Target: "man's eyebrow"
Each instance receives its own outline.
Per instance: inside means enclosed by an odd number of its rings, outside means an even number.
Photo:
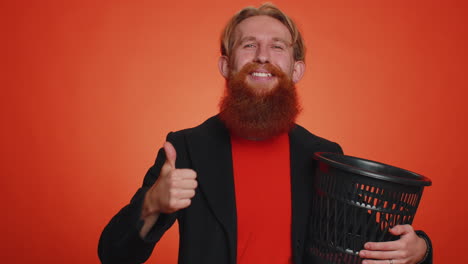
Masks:
[[[245,36],[247,37],[243,37],[239,42],[239,43],[243,43],[247,41],[254,41],[257,39],[253,36]]]
[[[276,37],[275,37],[271,39],[275,42],[281,42],[288,46],[292,46],[292,44],[291,42],[286,40],[282,38]],[[241,38],[238,43],[240,44],[249,41],[255,41],[257,40],[256,37],[252,36],[247,36],[242,38]]]
[[[291,46],[292,44],[291,42],[286,40],[282,38],[275,37],[274,36],[273,41],[277,42],[281,42],[288,46]]]

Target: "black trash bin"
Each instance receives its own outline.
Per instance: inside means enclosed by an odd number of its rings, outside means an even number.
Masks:
[[[396,225],[412,223],[425,186],[431,186],[431,181],[423,176],[400,168],[369,160],[333,153],[315,153],[315,158],[318,162],[314,182],[315,195],[313,199],[311,216],[306,247],[306,263],[313,263],[342,264],[340,263],[353,264],[361,263],[358,253],[367,241],[391,241],[399,238],[389,234],[388,229]]]

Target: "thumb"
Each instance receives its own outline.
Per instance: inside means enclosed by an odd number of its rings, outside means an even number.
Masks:
[[[397,225],[390,229],[390,233],[397,236],[401,236],[410,233],[412,231],[412,227],[409,225]]]
[[[172,144],[170,142],[166,141],[164,144],[164,148],[166,156],[166,163],[167,163],[174,169],[175,169],[176,155],[177,157],[176,151]]]

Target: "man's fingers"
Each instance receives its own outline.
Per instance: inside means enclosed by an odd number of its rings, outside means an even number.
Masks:
[[[405,262],[401,262],[398,260],[394,259],[393,262],[390,262],[390,259],[365,259],[360,263],[365,264],[392,264],[390,263],[396,264],[400,264]]]
[[[181,179],[196,179],[197,175],[195,171],[191,169],[178,169],[174,171],[175,176]]]
[[[179,199],[178,205],[179,209],[183,209],[188,207],[188,205],[189,207],[191,203],[191,199],[181,199],[180,201]]]
[[[390,229],[390,233],[400,237],[398,240],[386,242],[369,242],[364,245],[365,250],[361,250],[359,254],[361,258],[366,259],[361,263],[365,264],[382,263],[381,260],[389,261],[389,263],[397,264],[404,263],[415,263],[419,261],[423,258],[427,248],[422,238],[419,238],[410,225],[398,225]]]
[[[401,248],[401,244],[403,240],[401,240],[403,237],[398,240],[385,242],[367,242],[364,246],[365,249],[370,250],[379,250],[384,251],[397,250]],[[390,233],[397,236],[402,236],[410,233],[414,231],[410,225],[397,225],[390,229],[389,230]]]
[[[193,190],[180,190],[179,193],[179,199],[181,200],[186,199],[190,199],[194,197],[195,195],[195,191]]]
[[[399,243],[397,239],[396,241],[380,242],[369,242],[365,243],[364,247],[366,250],[381,251],[390,251],[399,249]]]
[[[180,181],[177,185],[178,188],[185,190],[195,190],[198,185],[197,181],[195,180],[182,180],[184,181]]]
[[[396,259],[397,257],[397,252],[395,251],[376,251],[362,250],[359,252],[359,256],[364,259],[387,260],[390,259]]]
[[[174,169],[175,169],[176,155],[177,157],[176,151],[172,144],[170,142],[166,141],[164,144],[164,148],[166,156],[166,163],[167,163]]]

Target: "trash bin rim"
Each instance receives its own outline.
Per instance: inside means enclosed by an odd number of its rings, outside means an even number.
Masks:
[[[336,168],[356,174],[381,180],[410,185],[417,186],[430,186],[432,183],[430,179],[420,174],[404,169],[383,163],[361,158],[337,153],[329,152],[314,152],[314,158]],[[340,156],[346,159],[351,159],[359,162],[360,161],[368,162],[373,164],[387,166],[393,169],[400,170],[405,173],[416,178],[409,178],[403,177],[396,175],[391,175],[382,173],[378,173],[334,160],[329,156]]]

